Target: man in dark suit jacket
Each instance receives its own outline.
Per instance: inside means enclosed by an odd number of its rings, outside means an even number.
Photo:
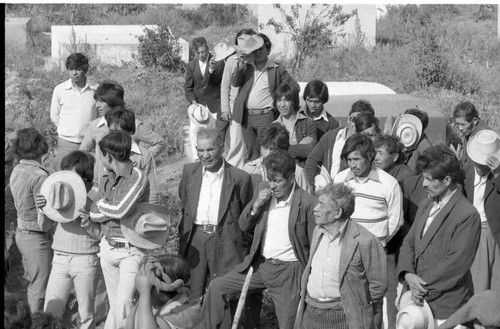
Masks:
[[[192,45],[198,57],[187,63],[186,71],[184,89],[187,100],[192,104],[200,103],[208,107],[211,113],[217,114],[217,118],[220,118],[220,86],[223,70],[223,62],[214,62],[213,57],[209,52],[207,42],[204,37],[193,38]]]
[[[355,198],[354,194],[345,184],[330,184],[318,192],[319,201],[314,210],[315,221],[318,226],[314,229],[309,260],[302,278],[301,298],[295,324],[295,329],[308,328],[355,328],[370,329],[374,327],[374,313],[382,299],[387,288],[387,281],[386,256],[382,245],[375,236],[363,227],[349,219],[354,210]]]
[[[438,326],[468,301],[473,294],[472,278],[470,271],[479,243],[480,233],[480,221],[478,212],[474,207],[460,192],[457,182],[460,172],[460,165],[458,159],[449,148],[442,144],[427,148],[425,155],[421,157],[424,181],[423,186],[429,194],[429,198],[423,200],[419,205],[415,220],[401,247],[398,266],[399,278],[412,293],[412,298],[418,306],[422,305],[424,299],[428,302]]]
[[[198,297],[204,294],[207,281],[226,274],[242,261],[248,251],[249,239],[239,227],[238,220],[240,213],[252,198],[252,184],[250,175],[224,161],[222,157],[223,145],[215,130],[206,128],[198,131],[197,144],[197,150],[200,161],[185,165],[179,187],[179,194],[181,201],[182,216],[180,226],[179,255],[186,259],[190,267],[191,273],[190,287],[192,297]]]
[[[248,289],[248,293],[262,291],[267,288],[274,302],[280,328],[292,328],[300,297],[300,279],[309,257],[310,239],[315,225],[313,215],[313,208],[317,200],[294,183],[295,161],[288,153],[282,150],[275,150],[264,161],[269,182],[262,182],[259,191],[240,216],[240,228],[246,232],[254,232],[254,237],[250,252],[241,264],[237,265],[235,269],[226,275],[211,282],[202,307],[202,328],[230,328],[231,322],[231,317],[228,311],[227,302],[238,297],[241,292],[247,272],[252,266],[254,271]]]

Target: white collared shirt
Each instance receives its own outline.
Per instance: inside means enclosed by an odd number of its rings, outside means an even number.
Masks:
[[[295,186],[294,182],[290,196],[285,200],[278,202],[276,198],[272,197],[269,210],[265,233],[263,239],[262,253],[263,257],[277,259],[283,261],[297,261],[289,236],[289,228],[288,230],[290,212]]]
[[[207,171],[204,167],[202,170],[202,180],[196,218],[194,223],[198,225],[207,225],[205,224],[217,225],[220,199],[224,174],[224,162],[220,169],[214,173]]]
[[[322,119],[326,121],[326,122],[330,122],[329,121],[326,110],[325,109],[324,107],[322,111],[322,112],[319,116],[315,117],[313,117],[312,118],[314,121],[318,121]],[[312,117],[310,117],[308,117],[310,118]]]
[[[424,236],[427,230],[428,229],[435,218],[444,207],[449,201],[453,195],[457,192],[457,189],[454,191],[444,198],[443,198],[437,202],[434,201],[428,217],[426,221],[422,232],[422,236]]]
[[[205,72],[208,61],[208,57],[207,56],[207,60],[203,62],[200,60],[198,61],[199,63],[200,70],[203,77],[204,77]]]
[[[481,222],[486,222],[487,219],[484,206],[485,196],[485,192],[487,180],[487,175],[483,176],[479,175],[475,169],[474,180],[474,197],[473,204],[480,216]]]

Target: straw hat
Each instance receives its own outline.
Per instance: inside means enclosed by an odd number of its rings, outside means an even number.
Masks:
[[[217,44],[216,44],[214,48],[215,55],[214,57],[214,61],[219,61],[224,59],[229,56],[235,52],[235,49],[222,42]]]
[[[188,108],[188,115],[191,122],[194,126],[199,127],[204,127],[210,125],[212,120],[214,120],[213,116],[212,115],[207,106],[205,106],[199,103],[195,104],[191,104]]]
[[[467,153],[472,160],[477,163],[484,165],[486,165],[486,159],[490,154],[495,156],[500,160],[500,140],[495,132],[491,130],[481,130],[471,137],[470,138],[467,144]]]
[[[399,307],[399,311],[396,318],[396,329],[434,329],[435,327],[433,314],[427,302],[424,299],[423,306],[418,306],[412,301],[411,296],[411,291],[407,291],[400,297]]]
[[[81,215],[79,210],[85,207],[86,204],[87,194],[85,185],[81,177],[76,172],[64,170],[62,171],[58,171],[49,176],[43,183],[40,190],[40,194],[44,196],[47,201],[46,205],[43,209],[45,215],[54,221],[65,223],[72,221]]]
[[[264,39],[258,35],[252,35],[242,34],[237,38],[238,42],[237,49],[241,51],[247,55],[260,48],[264,45]]]
[[[422,133],[422,123],[419,118],[413,115],[409,114],[401,114],[395,121],[392,127],[392,135],[398,136],[405,148],[411,148],[417,145],[421,137]]]
[[[140,248],[149,249],[159,248],[165,244],[170,232],[170,228],[172,225],[170,217],[170,213],[167,208],[159,205],[145,203],[137,205],[131,215],[121,220],[121,227],[124,237],[132,244]]]

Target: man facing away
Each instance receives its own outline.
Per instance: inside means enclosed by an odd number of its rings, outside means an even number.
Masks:
[[[267,288],[273,300],[280,328],[293,328],[300,296],[300,279],[309,257],[310,239],[314,227],[313,208],[317,200],[295,184],[295,160],[284,150],[276,150],[264,159],[268,182],[262,182],[259,191],[240,216],[240,228],[246,232],[253,232],[254,236],[250,252],[234,270],[210,283],[202,308],[202,328],[231,328],[231,315],[227,306],[228,300],[237,299],[242,289],[246,275],[251,266],[254,270],[248,289],[249,294],[258,291],[262,291]]]
[[[301,298],[295,324],[295,328],[313,329],[318,328],[364,328],[368,329],[373,328],[375,307],[382,299],[387,288],[387,279],[385,251],[375,236],[358,224],[349,219],[354,210],[355,204],[355,198],[351,189],[343,184],[330,184],[317,193],[319,201],[314,210],[315,221],[317,225],[314,229],[309,260],[302,278]]]
[[[74,53],[69,56],[66,61],[66,66],[70,79],[56,86],[53,93],[50,111],[50,118],[57,128],[58,139],[57,142],[57,150],[59,161],[65,156],[71,152],[79,149],[83,139],[86,130],[91,121],[96,118],[96,101],[93,97],[98,85],[86,76],[89,67],[88,60],[82,53]]]

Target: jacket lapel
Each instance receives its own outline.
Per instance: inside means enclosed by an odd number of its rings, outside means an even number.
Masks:
[[[434,219],[421,239],[420,242],[416,248],[416,250],[418,246],[418,254],[417,251],[415,257],[419,257],[421,253],[425,250],[432,239],[438,230],[444,222],[455,205],[460,197],[462,196],[459,190],[456,190],[455,193],[444,207],[439,212]],[[422,230],[419,230],[417,234],[421,235]],[[429,208],[432,208],[432,202],[431,202]],[[425,226],[425,221],[422,221],[424,224]],[[428,212],[426,218],[426,220],[428,216]]]
[[[293,192],[294,194],[292,199],[292,203],[290,208],[289,221],[288,219],[289,231],[289,235],[290,241],[291,241],[295,240],[293,238],[295,230],[295,225],[298,218],[300,206],[301,204],[301,198],[299,189],[298,184],[295,184],[295,187]]]
[[[220,198],[218,214],[218,218],[217,223],[218,221],[218,225],[226,212],[229,205],[232,194],[234,187],[234,182],[231,176],[229,169],[229,165],[224,160],[224,174]]]
[[[473,166],[467,170],[466,176],[464,182],[464,188],[465,194],[466,196],[469,201],[473,202],[474,194],[474,187],[475,171]]]
[[[346,230],[343,237],[341,251],[339,269],[339,282],[342,282],[344,276],[347,270],[347,268],[353,256],[358,244],[358,242],[356,238],[359,234],[359,230],[353,225],[350,220],[350,218],[346,224],[348,226],[344,229]]]
[[[202,168],[204,168],[200,165],[193,174],[193,176],[189,183],[188,189],[189,203],[187,203],[191,205],[191,209],[190,210],[192,215],[193,223],[197,215],[197,210],[199,199],[201,189],[202,179]]]

